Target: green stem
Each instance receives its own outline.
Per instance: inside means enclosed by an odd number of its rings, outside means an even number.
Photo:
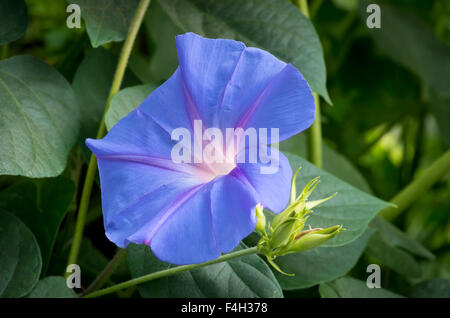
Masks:
[[[168,276],[174,275],[181,272],[195,269],[218,263],[241,257],[248,255],[257,253],[257,247],[252,247],[224,255],[214,260],[206,262],[199,264],[193,264],[174,267],[164,270],[156,272],[123,282],[119,284],[103,289],[94,292],[86,295],[83,297],[90,298],[94,298],[119,291],[120,290],[146,282]]]
[[[108,280],[114,271],[120,263],[125,255],[126,249],[119,249],[117,252],[98,277],[94,280],[84,293],[84,294],[88,294],[93,292],[99,288],[101,288]]]
[[[136,37],[145,14],[150,3],[150,0],[141,0],[134,16],[126,39],[123,45],[114,77],[103,115],[97,135],[97,139],[102,138],[106,131],[105,120],[104,120],[106,112],[108,111],[111,99],[119,90],[124,76],[127,65]],[[68,265],[76,263],[80,247],[90,199],[92,189],[94,182],[97,169],[97,161],[94,155],[91,155],[81,197],[79,210],[75,230],[74,236],[68,260]]]
[[[296,4],[297,6],[304,15],[309,19],[310,17],[308,4],[307,0],[296,0]]]
[[[3,44],[5,45],[1,45],[0,61],[1,60],[3,60],[7,58],[8,56],[8,48],[9,50],[8,44]]]
[[[356,158],[358,158],[362,156],[371,149],[388,133],[393,127],[397,122],[398,121],[392,121],[384,126],[379,134],[374,138],[369,143],[365,145],[363,149],[356,154]]]
[[[316,113],[314,122],[308,131],[308,160],[321,169],[323,165],[322,144],[322,132],[321,123],[320,102],[319,97],[317,93],[313,93],[314,96]],[[308,18],[310,18],[309,9],[307,0],[296,0],[295,3],[301,12]]]
[[[313,20],[322,4],[323,4],[323,0],[314,0],[316,1],[312,2],[310,13],[310,17],[312,21]]]
[[[396,206],[390,206],[384,209],[380,213],[380,215],[389,220],[393,220],[419,198],[427,190],[443,176],[450,168],[450,149],[445,153],[429,167],[423,171],[417,179],[412,182],[390,201]]]
[[[319,96],[315,93],[313,93],[315,102],[316,113],[314,122],[308,131],[308,158],[310,162],[311,162],[319,168],[322,168],[323,164],[322,143],[322,134],[321,121],[320,104]]]

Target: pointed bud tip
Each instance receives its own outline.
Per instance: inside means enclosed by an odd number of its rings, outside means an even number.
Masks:
[[[261,235],[265,235],[266,233],[266,218],[263,211],[264,209],[264,207],[260,204],[258,203],[255,208],[256,218],[256,225],[255,230],[259,232]]]

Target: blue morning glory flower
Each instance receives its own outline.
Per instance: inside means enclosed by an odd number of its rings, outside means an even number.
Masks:
[[[242,42],[223,39],[207,39],[190,32],[176,37],[179,67],[169,79],[144,100],[139,107],[117,123],[102,140],[87,139],[86,143],[97,158],[101,182],[103,215],[107,238],[122,248],[131,242],[148,244],[159,259],[174,264],[198,263],[214,259],[234,249],[240,241],[254,230],[256,223],[255,206],[259,203],[275,213],[281,212],[288,203],[292,170],[286,157],[274,148],[270,148],[271,158],[276,158],[277,168],[271,173],[262,173],[262,168],[271,164],[261,156],[261,145],[277,141],[272,135],[265,139],[258,135],[257,160],[235,160],[241,152],[249,149],[243,136],[234,147],[215,147],[215,155],[227,160],[202,161],[195,149],[185,146],[188,160],[174,160],[173,153],[180,141],[174,138],[174,130],[192,134],[186,137],[182,148],[190,142],[196,142],[196,129],[203,133],[212,128],[226,136],[227,129],[254,129],[259,132],[276,128],[280,142],[308,128],[313,122],[315,114],[314,100],[309,86],[296,68],[279,60],[264,50],[245,46]],[[206,145],[204,139],[199,142],[202,147]]]

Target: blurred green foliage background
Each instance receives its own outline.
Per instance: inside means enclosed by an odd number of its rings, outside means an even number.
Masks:
[[[364,190],[388,201],[449,148],[450,140],[450,0],[392,0],[379,2],[390,6],[382,9],[382,33],[367,28],[365,21],[367,14],[359,0],[311,0],[310,5],[311,19],[317,31],[323,47],[327,72],[327,86],[333,105],[329,105],[322,101],[323,133],[327,149],[324,153],[325,168],[343,160],[364,180]],[[103,85],[107,93],[116,59],[122,44],[118,42],[103,44],[101,49],[93,49],[83,20],[81,29],[66,28],[66,0],[28,0],[29,25],[23,37],[9,44],[8,55],[27,54],[35,56],[54,66],[74,87],[76,95],[84,94],[75,89],[88,83],[82,74],[76,75],[86,56],[96,50],[97,60],[108,64],[90,72],[89,85]],[[389,275],[385,275],[383,285],[396,292],[414,283],[440,277],[450,279],[450,174],[446,173],[429,191],[422,193],[414,205],[395,219],[394,224],[432,252],[436,258],[431,260],[417,258],[423,274],[417,278],[406,277],[388,269]],[[158,2],[153,0],[132,53],[124,86],[134,85],[140,82],[159,84],[168,78],[177,66],[174,37],[183,31],[171,21]],[[103,237],[99,189],[95,189],[88,221],[87,236],[92,239],[84,242],[80,262],[84,262],[94,278],[114,252],[114,246]],[[52,262],[47,273],[60,274],[64,269],[67,252],[67,239],[72,230],[68,225],[58,236]],[[72,152],[64,175],[80,182],[86,168],[82,161],[84,148],[76,146]],[[306,151],[304,133],[280,146],[304,156]],[[365,268],[374,258],[367,252],[351,273],[356,277],[366,277]],[[286,296],[298,296],[313,297],[318,295],[317,287],[294,292],[286,292]],[[1,176],[0,186],[3,190],[25,178]],[[124,264],[112,278],[119,280],[128,274]],[[69,215],[67,223],[73,222],[73,215]],[[91,132],[86,131],[79,144]],[[73,201],[70,210],[76,209]]]

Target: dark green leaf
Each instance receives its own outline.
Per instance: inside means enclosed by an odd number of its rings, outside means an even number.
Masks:
[[[264,261],[258,255],[250,255],[244,257],[188,271],[139,285],[138,286],[139,291],[143,297],[175,297],[179,298],[228,297],[234,298],[249,297],[282,297],[282,291],[271,271]],[[127,249],[128,262],[133,277],[137,277],[172,267],[172,265],[163,262],[157,259],[151,252],[150,248],[145,245],[140,245],[130,244]]]
[[[75,187],[72,180],[62,177],[51,179],[47,179],[40,185],[39,190],[33,182],[27,182],[16,185],[0,193],[0,210],[4,210],[9,212],[20,218],[23,223],[32,231],[39,244],[42,255],[43,265],[43,273],[45,273],[48,264],[59,227],[73,198],[75,191]]]
[[[413,254],[429,259],[434,259],[434,255],[422,245],[410,237],[406,234],[402,232],[392,224],[381,217],[375,217],[373,221],[370,223],[370,227],[377,230],[381,234],[384,239],[389,245],[401,248]]]
[[[450,98],[441,99],[434,97],[430,101],[430,105],[440,129],[444,139],[449,146],[450,144]]]
[[[299,192],[310,180],[316,177],[320,177],[321,182],[314,191],[310,199],[313,200],[329,196],[337,192],[338,194],[330,200],[319,206],[314,209],[308,223],[313,227],[321,227],[323,228],[335,225],[343,225],[346,230],[341,233],[326,243],[327,246],[338,246],[347,244],[359,237],[365,230],[368,224],[382,208],[389,204],[355,188],[325,171],[319,169],[307,161],[295,155],[286,153],[292,169],[295,170],[299,167],[303,167],[298,175],[296,185]]]
[[[320,285],[319,288],[320,295],[324,298],[399,298],[404,297],[383,288],[368,288],[365,282],[351,277],[343,277],[334,281],[326,283]]]
[[[369,185],[362,175],[352,163],[343,156],[328,146],[324,142],[323,147],[323,169],[344,181],[357,188],[370,194],[372,193]],[[307,139],[305,133],[301,133],[292,137],[287,140],[280,143],[280,150],[284,152],[288,152],[304,158],[308,157]]]
[[[145,84],[143,85],[129,87],[119,91],[111,100],[110,107],[107,113],[106,112],[105,123],[108,130],[109,130],[121,119],[127,115],[133,110],[137,108],[150,93],[156,88],[156,84]]]
[[[288,276],[275,272],[275,274],[282,288],[289,290],[306,288],[341,277],[348,273],[356,263],[363,252],[370,237],[374,231],[368,228],[363,235],[351,243],[343,246],[335,247],[318,247],[304,252],[283,256],[276,259],[276,262],[282,270],[296,276]]]
[[[68,0],[69,3],[79,4],[82,16],[85,21],[87,30],[89,36],[93,47],[97,47],[103,44],[113,41],[123,41],[126,37],[130,25],[135,13],[139,0],[98,0],[94,1],[88,0]]]
[[[10,297],[12,298],[24,296],[29,293],[38,281],[42,265],[42,262],[39,247],[31,231],[16,217],[6,212],[0,212],[0,297]]]
[[[24,0],[0,0],[0,7],[2,8],[0,12],[0,45],[17,40],[19,38],[20,38],[27,28],[28,24],[28,15],[27,8],[26,4]]]
[[[79,257],[78,262],[82,271],[83,272],[89,275],[93,278],[96,278],[101,271],[106,267],[110,260],[98,249],[94,245],[88,238],[84,238],[81,245]],[[120,282],[118,281],[129,279],[129,273],[126,261],[121,261],[114,270],[113,274],[111,276],[109,281]],[[66,255],[65,259],[68,257]]]
[[[299,69],[314,90],[330,102],[326,86],[326,71],[321,44],[317,34],[311,22],[296,8],[286,0],[200,0],[158,0],[162,7],[181,30],[194,32],[200,35],[212,38],[230,38],[241,41],[247,45],[261,48],[270,52],[282,60],[291,63]]]
[[[383,237],[380,233],[375,233],[370,240],[367,247],[367,253],[371,256],[375,257],[382,264],[392,269],[396,272],[407,277],[420,277],[422,273],[419,265],[410,254],[389,244]]]
[[[17,56],[0,62],[0,150],[0,174],[19,175],[30,177],[50,177],[59,175],[63,170],[66,164],[68,154],[77,136],[79,125],[79,112],[72,89],[65,79],[54,69],[45,63],[31,56]]]
[[[158,1],[152,1],[150,5],[149,10],[145,18],[144,22],[148,33],[151,37],[156,46],[153,52],[150,62],[150,69],[155,81],[157,81],[169,78],[178,66],[178,61],[175,42],[175,36],[184,33],[180,28],[175,25],[168,15],[164,11]]]
[[[450,298],[450,279],[445,279],[437,278],[431,280],[425,281],[411,287],[407,292],[407,296],[413,298]]]
[[[393,7],[386,5],[381,5],[382,18],[381,19],[382,27],[379,29],[372,29],[372,34],[379,47],[395,61],[411,70],[419,76],[426,88],[431,88],[437,95],[434,101],[432,101],[432,108],[444,134],[447,142],[450,144],[450,132],[448,129],[448,123],[449,114],[448,110],[450,94],[450,47],[447,46],[440,42],[432,30],[415,16]],[[361,15],[364,19],[366,15],[364,8],[366,8],[367,4],[374,1],[361,1]]]
[[[117,58],[111,53],[102,48],[90,50],[88,55],[79,66],[73,80],[73,87],[81,113],[81,122],[79,139],[86,157],[89,158],[90,153],[85,144],[85,138],[96,138],[98,128],[103,115],[109,93],[117,64]],[[125,75],[122,87],[139,84],[139,82],[133,74],[128,71]]]
[[[64,277],[54,276],[49,276],[39,281],[33,290],[28,296],[28,298],[74,298],[77,296],[73,289],[67,287]]]
[[[371,29],[371,33],[380,48],[393,59],[402,65],[408,68],[420,76],[427,86],[433,87],[439,94],[439,96],[450,96],[450,49],[438,40],[431,29],[413,15],[388,5],[380,4],[381,12],[381,29]],[[365,20],[367,16],[365,9],[368,3],[373,3],[377,1],[361,0],[361,16]]]

